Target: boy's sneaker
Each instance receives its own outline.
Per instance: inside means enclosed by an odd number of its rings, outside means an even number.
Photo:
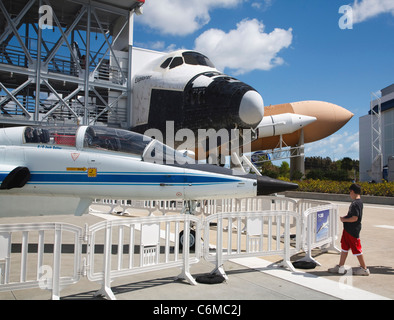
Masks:
[[[355,268],[353,268],[352,272],[354,275],[365,276],[369,276],[370,274],[369,268],[365,269],[360,266],[361,267]]]
[[[346,272],[345,267],[343,266],[336,265],[335,267],[331,268],[328,269],[329,274],[330,273],[341,274],[345,274]]]

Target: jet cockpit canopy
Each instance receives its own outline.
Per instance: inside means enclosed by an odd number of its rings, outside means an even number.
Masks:
[[[99,152],[110,152],[123,153],[137,157],[143,161],[161,164],[168,163],[194,163],[194,160],[188,157],[184,153],[177,151],[155,139],[149,137],[138,133],[121,129],[98,126],[83,126],[81,127],[25,127],[23,135],[24,139],[23,143],[30,144],[38,144],[44,147],[46,145],[59,148],[66,147],[73,147],[79,149],[93,150]]]
[[[194,160],[190,158],[185,154],[174,149],[160,142],[160,141],[138,133],[121,129],[91,126],[86,129],[84,139],[84,148],[94,148],[98,150],[105,150],[130,154],[138,157],[145,161],[160,164],[172,164],[176,163],[181,164],[190,163],[194,163]]]

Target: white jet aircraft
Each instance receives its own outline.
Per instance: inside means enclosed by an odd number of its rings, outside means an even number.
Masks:
[[[154,139],[134,132],[101,126],[59,127],[51,127],[35,128],[27,126],[0,129],[0,217],[11,216],[68,214],[80,215],[86,212],[93,199],[100,198],[146,200],[180,200],[189,201],[205,199],[245,197],[269,194],[297,188],[295,184],[253,174],[241,175],[234,174],[233,170],[207,164],[198,164],[194,160]]]

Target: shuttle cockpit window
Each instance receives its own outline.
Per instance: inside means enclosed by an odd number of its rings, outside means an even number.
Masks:
[[[160,66],[161,68],[165,69],[169,67],[169,69],[172,69],[177,67],[185,63],[185,64],[199,66],[207,66],[213,68],[215,68],[214,64],[205,56],[197,52],[191,51],[187,51],[182,53],[182,58],[181,56],[171,57],[167,58]]]
[[[177,67],[183,64],[184,62],[182,57],[175,57],[172,61],[170,65],[170,69],[176,68]]]
[[[167,59],[160,65],[161,68],[166,69],[169,65],[172,60],[172,57],[171,57]]]
[[[98,150],[120,152],[126,153],[142,157],[143,152],[146,147],[152,140],[151,138],[142,135],[134,132],[113,128],[92,126],[91,126],[86,129],[84,140],[84,148],[92,148]]]
[[[205,56],[197,52],[193,52],[192,51],[188,52],[185,52],[182,54],[184,59],[185,63],[191,65],[195,65],[206,66],[214,68],[214,66],[212,62]]]

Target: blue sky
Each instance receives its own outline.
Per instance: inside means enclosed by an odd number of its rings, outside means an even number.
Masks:
[[[354,113],[353,119],[343,128],[333,135],[321,141],[306,145],[306,156],[327,156],[335,160],[345,157],[359,159],[358,146],[359,118],[368,112],[372,93],[394,83],[394,0],[388,0],[236,0],[146,0],[144,7],[144,15],[135,17],[134,42],[135,46],[162,51],[169,51],[182,48],[195,49],[207,55],[219,69],[249,84],[261,93],[266,105],[307,100],[321,100],[337,104]],[[345,20],[339,10],[342,5],[352,6],[353,29],[341,29],[338,23],[340,19],[349,25],[350,20]]]

